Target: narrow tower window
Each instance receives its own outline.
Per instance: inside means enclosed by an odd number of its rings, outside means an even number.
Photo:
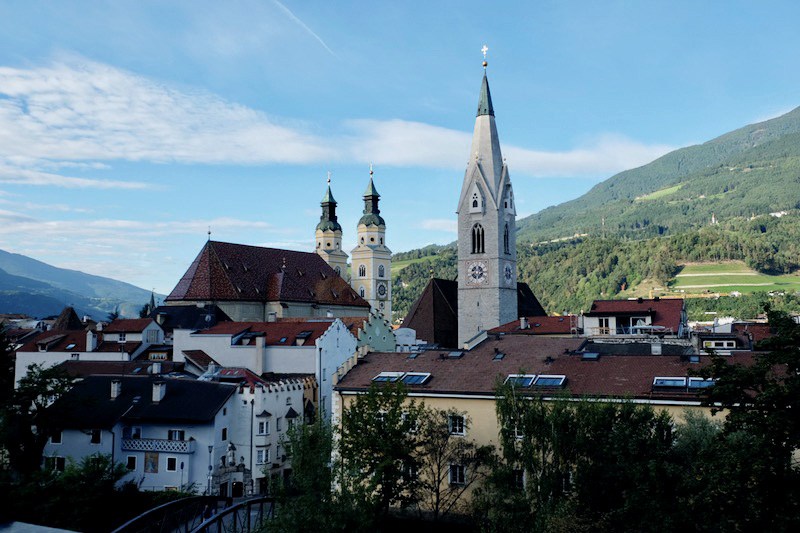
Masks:
[[[509,234],[509,230],[507,222],[505,225],[504,232],[504,238],[503,236],[504,242],[504,253],[506,254],[510,254]]]
[[[476,223],[473,227],[472,232],[472,253],[484,253],[484,229],[480,224]]]
[[[478,208],[479,204],[478,203],[478,198],[477,193],[473,193],[472,200],[472,207],[474,208]]]
[[[362,286],[359,291],[360,296],[363,298],[365,297],[365,288]]]
[[[382,265],[380,265],[378,271],[378,276],[381,278],[385,277],[385,267]]]
[[[366,277],[366,269],[365,265],[360,265],[359,268],[359,277]]]

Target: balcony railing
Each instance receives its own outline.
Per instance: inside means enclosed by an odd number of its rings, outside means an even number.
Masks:
[[[144,438],[132,439],[122,439],[122,451],[166,452],[177,453],[185,453],[189,454],[194,452],[194,440],[190,439],[185,441],[161,439],[150,439]]]

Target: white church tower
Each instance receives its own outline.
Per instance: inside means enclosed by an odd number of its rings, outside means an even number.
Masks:
[[[391,294],[391,250],[386,246],[385,239],[386,226],[384,220],[381,216],[378,204],[380,196],[374,186],[372,165],[370,167],[370,177],[369,184],[363,196],[365,206],[357,230],[358,245],[351,252],[352,259],[351,266],[352,271],[351,286],[364,298],[370,303],[373,309],[380,312],[390,323],[392,319]]]
[[[338,274],[343,276],[346,272],[348,255],[342,249],[342,230],[341,226],[338,222],[336,211],[337,203],[334,198],[330,186],[330,172],[328,175],[328,185],[326,193],[321,202],[322,213],[320,217],[320,221],[316,227],[315,235],[316,245],[316,251]]]
[[[480,332],[517,319],[517,289],[515,208],[512,188],[506,165],[502,157],[488,81],[485,71],[487,64],[484,60],[484,70],[469,162],[464,178],[457,211],[458,217],[458,343],[462,344]]]

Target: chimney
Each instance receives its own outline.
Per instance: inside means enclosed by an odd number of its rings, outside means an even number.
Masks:
[[[525,318],[524,316],[519,318],[520,324],[520,328],[521,330],[528,329],[529,327],[528,321],[526,317]]]
[[[276,322],[277,320],[277,312],[269,312],[267,315],[267,322]]]
[[[166,390],[166,381],[153,381],[152,402],[154,403],[158,403],[164,398]]]
[[[95,351],[97,347],[97,336],[95,332],[91,331],[87,331],[86,336],[86,351],[89,352]]]
[[[120,395],[121,391],[121,381],[122,380],[118,379],[111,380],[110,397],[112,399],[116,399]]]
[[[326,317],[329,318],[333,318],[333,314],[332,310],[328,309],[326,312]]]
[[[156,317],[156,321],[159,325],[163,325],[166,319],[167,315],[166,313],[160,312],[162,313],[158,313]]]
[[[103,331],[103,322],[98,322],[96,325],[96,331],[101,332]]]
[[[157,375],[162,373],[162,366],[160,362],[153,362],[150,368],[151,374]]]

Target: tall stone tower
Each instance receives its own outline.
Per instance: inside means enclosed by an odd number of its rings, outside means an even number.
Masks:
[[[336,210],[337,203],[332,194],[330,186],[330,175],[329,173],[327,190],[321,202],[322,212],[320,219],[315,231],[316,251],[338,274],[343,275],[346,273],[348,255],[342,249],[342,229],[337,219]]]
[[[480,332],[517,319],[517,283],[515,213],[514,198],[507,167],[502,157],[488,80],[484,70],[469,162],[464,178],[458,208],[458,343],[462,344]]]
[[[371,304],[372,308],[381,313],[387,320],[392,321],[391,294],[391,250],[386,246],[385,239],[386,228],[384,219],[380,215],[378,203],[380,197],[373,183],[373,171],[370,165],[370,180],[363,197],[365,206],[357,230],[358,245],[351,251],[352,258],[351,267],[352,271],[351,284],[354,289]]]

